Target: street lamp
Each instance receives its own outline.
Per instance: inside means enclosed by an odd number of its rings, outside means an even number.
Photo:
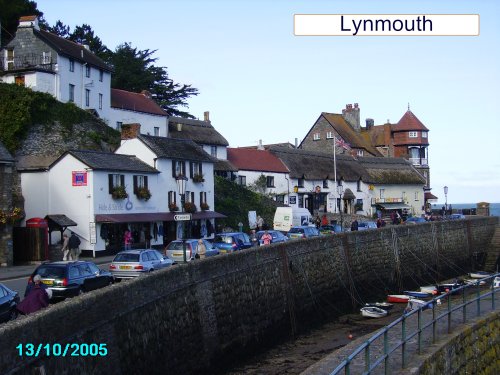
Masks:
[[[339,203],[340,220],[341,222],[340,224],[341,228],[341,232],[343,232],[343,219],[341,206],[343,191],[343,185],[338,185],[337,187],[337,191],[339,195],[340,198]]]
[[[176,176],[176,181],[179,194],[181,198],[181,208],[184,213],[185,195],[187,178],[184,176],[178,176],[177,178]],[[183,230],[183,260],[185,264],[187,262],[186,247],[186,239],[185,224],[186,223],[182,222]]]
[[[448,208],[447,203],[447,202],[448,186],[444,186],[445,202],[445,216],[446,218]]]

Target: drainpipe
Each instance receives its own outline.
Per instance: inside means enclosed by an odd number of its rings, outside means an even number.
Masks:
[[[286,175],[285,173],[285,176],[284,176],[287,181],[287,188],[288,192],[287,199],[287,204],[290,205],[289,202],[290,189],[289,188],[289,179]]]

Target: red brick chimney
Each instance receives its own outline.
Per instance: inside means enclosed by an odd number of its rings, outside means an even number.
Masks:
[[[130,124],[122,124],[121,129],[121,138],[122,140],[131,139],[138,138],[136,137],[140,134],[140,130],[141,126],[139,123],[134,123]]]

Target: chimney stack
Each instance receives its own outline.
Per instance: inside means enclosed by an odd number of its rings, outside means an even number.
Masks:
[[[354,105],[350,104],[347,104],[345,109],[342,110],[342,115],[345,121],[347,121],[352,128],[359,133],[360,129],[360,109],[358,103],[354,103]]]
[[[259,143],[257,147],[258,150],[264,150],[263,143],[262,145],[262,141],[263,140],[259,139]]]
[[[34,15],[30,15],[32,16],[26,16],[20,17],[19,22],[19,28],[32,28],[40,31],[38,17]]]
[[[210,123],[209,112],[210,111],[205,111],[204,114],[204,121]]]
[[[121,138],[122,140],[131,139],[138,138],[136,137],[140,134],[140,130],[141,126],[139,123],[134,123],[130,124],[122,124],[121,131]]]
[[[366,130],[369,130],[373,128],[374,124],[374,119],[370,118],[367,118],[366,121]]]

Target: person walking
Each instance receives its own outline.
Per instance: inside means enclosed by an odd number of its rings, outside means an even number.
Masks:
[[[48,292],[41,284],[41,276],[37,274],[33,278],[33,286],[28,292],[24,299],[16,306],[17,311],[21,314],[26,315],[30,314],[48,306],[50,297]]]
[[[81,240],[76,235],[74,232],[71,232],[71,235],[68,241],[68,248],[69,246],[71,260],[76,261],[79,259],[80,250],[79,247]]]
[[[266,230],[262,236],[261,239],[263,245],[267,245],[271,244],[272,240],[272,237],[270,233]]]
[[[199,258],[200,259],[204,259],[206,256],[206,247],[202,239],[199,239],[198,241],[197,254]]]
[[[259,231],[263,229],[264,222],[263,218],[259,215],[257,218],[257,224]]]
[[[69,238],[67,234],[65,234],[67,233],[63,234],[63,245],[61,249],[61,250],[63,253],[63,261],[70,260],[72,260],[71,257],[69,250],[68,243],[69,245]]]
[[[351,226],[351,231],[358,231],[359,225],[357,220],[355,219],[356,220],[352,221]]]
[[[125,250],[129,250],[131,249],[132,239],[132,235],[130,231],[130,230],[127,229],[124,234],[124,248]]]

